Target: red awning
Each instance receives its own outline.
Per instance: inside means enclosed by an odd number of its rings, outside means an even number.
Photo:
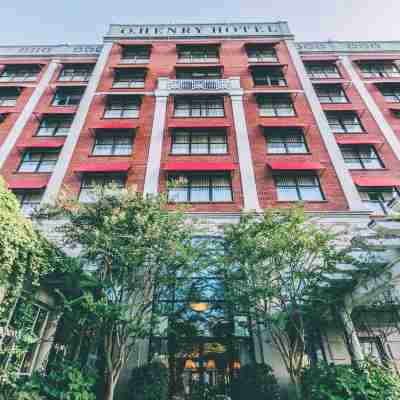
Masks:
[[[131,69],[148,70],[148,68],[147,66],[143,66],[139,64],[140,65],[135,64],[131,64],[125,63],[127,64],[115,64],[111,65],[111,68],[116,69]]]
[[[164,164],[164,170],[167,171],[231,171],[236,169],[235,163],[223,162],[216,163],[198,162],[170,162]]]
[[[55,139],[41,140],[39,139],[23,143],[17,146],[18,149],[35,148],[52,148],[50,149],[58,148],[62,147],[64,143],[65,139],[63,138],[59,138]]]
[[[47,177],[41,177],[39,178],[20,178],[10,179],[7,184],[8,188],[12,190],[25,189],[42,189],[46,187],[49,178]]]
[[[353,179],[354,183],[358,186],[365,187],[395,187],[400,186],[400,179],[396,178],[386,177],[354,177]]]
[[[96,124],[91,127],[93,129],[132,129],[137,127],[138,125],[138,121],[134,120],[131,120],[127,121],[102,121]]]
[[[320,163],[316,162],[268,162],[267,165],[273,170],[289,171],[292,170],[320,170],[324,168]]]
[[[193,120],[177,119],[175,120],[171,120],[167,123],[169,128],[210,128],[227,128],[231,126],[229,122],[223,119],[222,120],[214,119],[205,119]]]
[[[383,142],[377,139],[371,138],[372,139],[365,138],[361,138],[349,139],[346,138],[342,139],[337,139],[337,143],[343,145],[353,145],[361,144],[359,145],[366,144],[382,144]]]
[[[305,128],[310,125],[308,125],[303,123],[295,123],[281,122],[279,121],[275,123],[273,122],[264,122],[260,123],[260,126],[264,128]]]
[[[74,172],[86,173],[90,173],[117,172],[127,172],[130,167],[130,162],[114,162],[102,163],[88,162],[80,165]]]

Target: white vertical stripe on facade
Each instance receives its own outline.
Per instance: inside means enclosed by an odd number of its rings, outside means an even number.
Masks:
[[[6,160],[10,154],[27,123],[31,117],[38,103],[45,92],[59,64],[58,60],[52,60],[43,75],[15,123],[9,133],[0,149],[0,168],[2,168]]]
[[[101,76],[106,64],[112,47],[112,43],[106,43],[103,47],[92,74],[80,103],[69,132],[52,175],[49,181],[41,203],[48,204],[54,202],[61,188],[62,184],[64,178],[71,160],[82,129],[84,125],[91,103],[97,89]]]
[[[390,146],[399,161],[400,159],[400,142],[395,133],[390,125],[386,120],[383,115],[381,111],[375,102],[372,96],[366,88],[364,83],[354,68],[351,61],[348,56],[339,56],[343,66],[346,70],[351,79],[352,82],[358,91],[361,97],[383,134],[386,140]]]
[[[158,78],[158,88],[155,92],[155,107],[151,137],[150,142],[149,151],[144,184],[144,194],[158,194],[158,189],[161,162],[163,138],[165,127],[165,123],[168,97],[169,93],[167,89],[168,82],[168,78]]]
[[[301,83],[306,97],[308,101],[316,122],[338,178],[351,211],[367,211],[363,203],[350,174],[339,147],[329,125],[328,121],[315,92],[312,83],[307,74],[305,67],[299,54],[296,48],[293,40],[286,40],[287,47]]]
[[[254,211],[261,212],[256,186],[256,182],[250,146],[243,102],[243,91],[240,87],[240,78],[231,78],[231,87],[237,87],[237,89],[231,90],[230,95],[232,106],[234,123],[235,127],[237,147],[241,180],[244,203],[244,209],[247,211]]]

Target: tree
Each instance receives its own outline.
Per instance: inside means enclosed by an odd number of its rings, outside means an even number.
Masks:
[[[256,335],[263,360],[263,338],[266,332],[278,350],[281,356],[299,398],[300,395],[300,381],[301,371],[306,361],[307,318],[311,317],[307,304],[311,303],[313,296],[326,281],[328,275],[334,271],[337,263],[345,259],[345,252],[338,250],[335,235],[330,231],[308,221],[301,207],[287,210],[271,210],[262,215],[248,214],[242,216],[239,223],[225,227],[225,246],[224,267],[232,285],[229,296],[233,303],[245,305],[256,324]]]
[[[98,335],[99,349],[104,362],[105,381],[104,386],[104,399],[112,400],[120,374],[138,340],[149,336],[151,327],[153,292],[156,285],[173,277],[177,270],[190,266],[192,229],[180,210],[167,210],[166,201],[163,197],[145,197],[132,191],[116,191],[112,186],[96,190],[96,202],[89,204],[81,204],[71,199],[62,199],[46,215],[59,216],[60,226],[56,229],[61,235],[61,245],[79,249],[79,259],[85,267],[92,269],[92,277],[95,281],[80,299],[85,314],[92,314],[99,324]]]

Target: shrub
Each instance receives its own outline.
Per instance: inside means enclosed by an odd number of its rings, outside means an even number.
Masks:
[[[95,400],[94,387],[96,379],[92,373],[82,373],[81,368],[74,364],[64,362],[63,365],[52,367],[48,375],[43,375],[36,373],[26,382],[21,387],[15,400],[91,400]]]
[[[304,370],[302,377],[302,388],[304,400],[336,400],[340,399],[353,400],[398,400],[400,397],[400,379],[390,368],[382,366],[371,360],[367,360],[360,369],[356,369],[348,365],[337,365],[322,363],[318,365]]]
[[[240,369],[239,376],[232,382],[232,396],[233,400],[280,400],[280,389],[276,378],[271,367],[266,364],[250,364],[244,366]]]
[[[130,385],[131,389],[131,394],[127,399],[138,400],[168,400],[169,396],[169,379],[168,370],[161,362],[154,362],[149,364],[136,368],[132,372]]]

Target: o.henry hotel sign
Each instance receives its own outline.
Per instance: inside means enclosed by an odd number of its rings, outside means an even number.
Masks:
[[[275,23],[249,23],[227,24],[181,24],[159,25],[122,25],[114,24],[110,26],[108,37],[132,37],[136,38],[173,37],[195,37],[248,36],[265,36],[290,35],[290,31],[286,22],[279,22]]]

